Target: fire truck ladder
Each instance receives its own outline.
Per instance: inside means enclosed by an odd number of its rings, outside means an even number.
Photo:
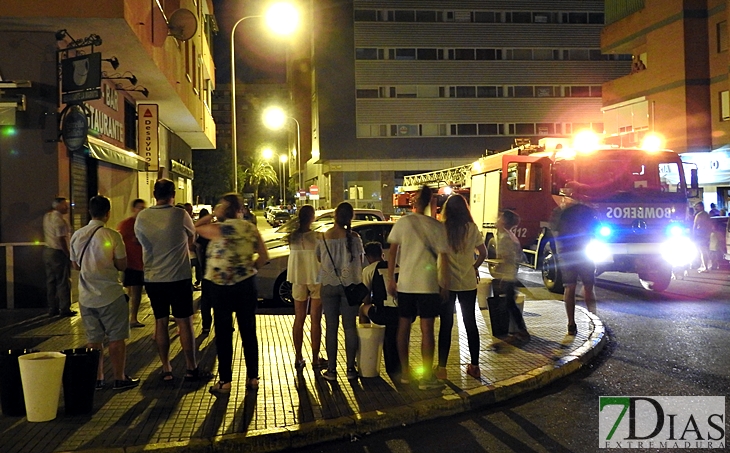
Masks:
[[[444,183],[455,186],[462,187],[466,186],[468,181],[472,164],[465,165],[421,174],[404,176],[404,180],[403,185],[416,188],[425,185],[429,187],[438,189],[440,183]]]

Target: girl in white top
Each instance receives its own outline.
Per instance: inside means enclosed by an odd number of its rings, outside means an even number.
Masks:
[[[292,285],[292,295],[294,299],[295,311],[295,317],[292,332],[295,349],[295,369],[302,369],[306,366],[302,355],[303,335],[303,329],[307,313],[308,301],[311,320],[312,363],[314,367],[320,367],[326,364],[326,360],[319,357],[321,342],[321,328],[322,306],[320,297],[319,264],[315,250],[317,242],[317,237],[315,232],[310,229],[315,216],[314,208],[308,204],[300,208],[298,212],[298,224],[296,230],[292,231],[288,237],[290,251],[287,268],[287,279]]]
[[[472,218],[465,198],[460,195],[451,195],[442,208],[442,219],[446,228],[449,247],[448,260],[450,275],[450,288],[448,302],[441,305],[440,319],[441,319],[438,341],[438,367],[435,374],[438,379],[446,379],[446,365],[449,354],[455,307],[455,302],[458,297],[467,336],[470,355],[470,363],[467,367],[467,374],[476,378],[480,378],[479,358],[480,340],[475,314],[476,290],[479,279],[479,268],[487,256],[487,252],[483,238]],[[475,249],[478,255],[475,260]]]
[[[321,264],[320,273],[322,303],[326,321],[325,341],[328,359],[327,368],[322,374],[323,378],[330,381],[337,380],[336,366],[337,361],[339,321],[341,315],[345,339],[346,365],[346,375],[348,380],[359,378],[355,365],[355,358],[358,347],[358,338],[356,328],[356,319],[359,306],[349,306],[343,287],[362,281],[362,261],[364,252],[361,237],[356,233],[351,231],[351,224],[354,214],[353,206],[346,202],[342,202],[335,208],[335,225],[319,237],[316,249],[317,256]]]

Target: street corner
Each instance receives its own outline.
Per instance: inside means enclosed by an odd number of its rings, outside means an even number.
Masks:
[[[409,406],[416,410],[417,417],[417,421],[429,420],[461,413],[469,409],[469,405],[464,397],[454,393],[448,393],[438,397],[430,398],[411,403]]]
[[[291,448],[291,432],[285,428],[268,428],[259,430],[251,430],[244,433],[227,434],[212,438],[212,447],[211,451],[223,453],[230,452],[243,453],[247,452],[256,453],[261,453],[283,451]],[[200,453],[206,450],[198,450]]]
[[[408,406],[400,406],[384,409],[361,413],[354,416],[358,433],[365,434],[386,429],[413,424],[418,421],[418,412],[414,407]]]
[[[128,453],[204,453],[214,451],[210,439],[192,438],[184,441],[174,442],[154,443],[143,445],[131,446],[117,449],[121,452]],[[76,453],[115,453],[116,449],[96,449],[94,450],[84,450]]]
[[[299,448],[323,442],[348,438],[357,431],[356,419],[351,416],[344,416],[333,419],[318,420],[293,426],[287,427],[290,437],[290,444],[289,448]]]

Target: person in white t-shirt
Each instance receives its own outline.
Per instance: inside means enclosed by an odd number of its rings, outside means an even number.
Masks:
[[[421,318],[423,375],[419,383],[419,389],[426,390],[442,386],[433,374],[433,360],[435,344],[434,335],[434,322],[439,313],[441,303],[448,298],[450,283],[447,254],[449,250],[444,225],[435,219],[423,214],[431,201],[431,189],[424,185],[415,197],[413,214],[404,216],[395,223],[388,238],[390,245],[388,259],[388,293],[392,296],[397,297],[399,309],[398,347],[402,371],[401,384],[410,384],[409,349],[411,320],[415,315]],[[399,265],[399,278],[397,283],[395,277],[395,266]],[[439,257],[444,265],[439,267],[436,262]]]
[[[103,342],[106,336],[109,342],[109,352],[115,379],[113,389],[120,390],[136,387],[139,383],[140,379],[130,377],[125,374],[126,351],[126,340],[130,335],[129,308],[118,273],[127,267],[127,257],[124,243],[120,233],[104,226],[110,217],[111,204],[108,197],[97,195],[89,200],[89,210],[92,220],[84,227],[75,232],[71,239],[70,259],[76,269],[80,270],[78,287],[81,316],[86,333],[88,347],[97,349],[101,351],[98,365],[96,389],[101,390],[104,386]]]
[[[479,268],[487,256],[487,252],[483,237],[473,220],[466,200],[462,195],[454,194],[447,199],[442,209],[442,219],[446,228],[448,242],[450,250],[448,254],[448,266],[450,270],[450,287],[448,303],[442,304],[440,314],[440,326],[438,340],[438,367],[435,374],[438,379],[447,379],[446,366],[450,349],[456,299],[458,298],[467,336],[470,355],[470,361],[466,369],[467,374],[477,379],[480,379],[479,357],[480,341],[475,312],[477,285],[479,278]],[[478,255],[475,260],[475,249]]]
[[[162,380],[170,382],[174,379],[169,356],[170,339],[168,326],[170,310],[178,326],[180,342],[183,350],[186,364],[185,381],[195,381],[212,378],[212,373],[198,369],[196,359],[196,347],[192,324],[193,309],[192,290],[192,275],[188,251],[195,234],[195,227],[191,218],[184,209],[175,208],[175,185],[170,179],[159,179],[154,186],[153,193],[157,204],[142,211],[138,215],[133,229],[143,249],[143,256],[145,288],[149,297],[155,318],[155,339],[162,364]]]

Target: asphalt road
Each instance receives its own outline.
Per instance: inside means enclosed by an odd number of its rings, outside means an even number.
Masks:
[[[353,439],[299,450],[303,452],[391,452],[395,453],[460,451],[467,452],[598,452],[598,396],[726,396],[730,389],[730,361],[727,353],[730,342],[730,275],[727,271],[699,276],[691,271],[687,280],[673,282],[665,294],[649,293],[641,288],[635,275],[611,273],[600,277],[597,286],[598,312],[608,327],[610,341],[602,353],[584,369],[547,387],[491,408]],[[521,275],[526,290],[536,299],[561,298],[541,288],[536,272],[528,272]],[[620,448],[603,451],[625,451]],[[725,418],[725,433],[729,425]]]

